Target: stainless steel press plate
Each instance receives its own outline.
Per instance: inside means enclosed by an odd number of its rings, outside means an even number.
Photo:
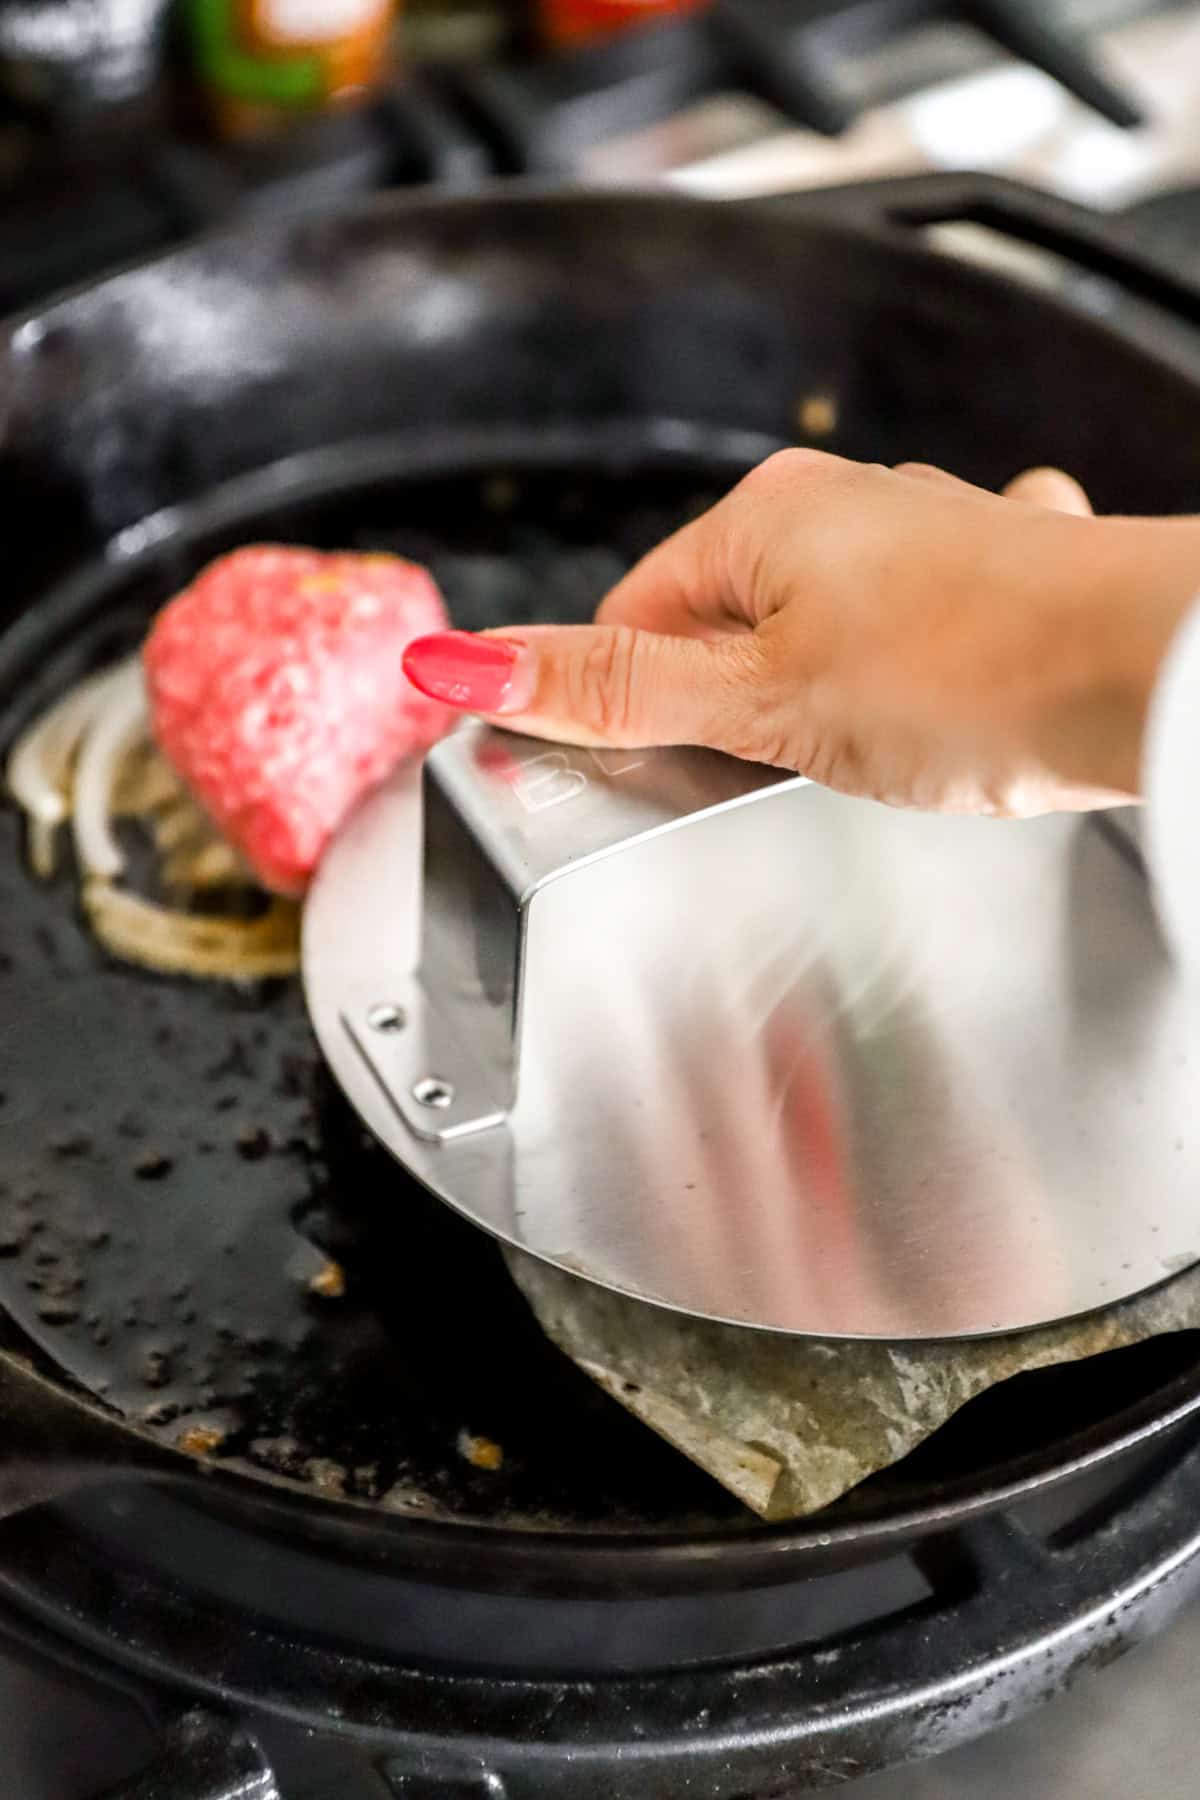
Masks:
[[[1107,820],[1063,816],[1018,823],[901,813],[699,752],[568,752],[469,725],[436,749],[421,775],[405,770],[367,801],[327,855],[305,910],[304,975],[313,1023],[335,1076],[369,1128],[423,1183],[488,1231],[587,1278],[693,1314],[790,1332],[925,1339],[1023,1328],[1095,1308],[1149,1287],[1200,1258],[1200,1017],[1174,977],[1133,841]]]

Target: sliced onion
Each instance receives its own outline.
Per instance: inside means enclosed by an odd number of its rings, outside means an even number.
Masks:
[[[160,870],[161,880],[165,888],[200,893],[216,889],[227,889],[241,885],[248,886],[251,881],[238,854],[220,839],[213,838],[198,847],[186,846],[165,857]]]
[[[257,980],[291,975],[299,964],[299,909],[288,901],[274,900],[265,912],[250,921],[171,910],[119,888],[105,878],[93,876],[85,881],[82,902],[98,940],[116,957],[162,973],[232,980]]]
[[[36,874],[47,879],[53,872],[55,831],[69,815],[73,761],[80,741],[90,724],[127,676],[128,662],[86,678],[32,723],[18,739],[10,754],[5,773],[9,792],[28,817],[30,832],[30,856]]]
[[[73,788],[73,822],[76,853],[84,875],[111,881],[122,872],[126,861],[112,830],[114,797],[123,760],[149,729],[147,703],[141,663],[135,659],[122,666],[104,695],[102,708],[94,715],[80,745]]]
[[[113,810],[117,817],[144,817],[187,804],[198,810],[171,767],[158,751],[150,737],[144,743],[136,746],[122,764],[113,798]]]
[[[7,769],[9,788],[29,818],[31,856],[36,873],[53,873],[55,829],[71,817],[85,911],[97,939],[114,957],[164,974],[246,981],[293,975],[299,965],[299,910],[293,903],[276,898],[253,919],[180,910],[150,900],[116,885],[126,861],[112,829],[116,817],[137,817],[149,828],[158,853],[160,880],[189,893],[250,887],[252,879],[236,852],[217,835],[199,806],[153,747],[142,668],[135,657],[84,682],[34,723],[14,748]]]

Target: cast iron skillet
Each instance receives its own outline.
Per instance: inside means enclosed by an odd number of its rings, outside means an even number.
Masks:
[[[1002,183],[913,181],[800,201],[725,206],[668,197],[497,190],[468,198],[406,197],[214,238],[76,293],[11,326],[0,343],[0,486],[7,518],[0,703],[6,736],[83,667],[135,646],[151,610],[215,550],[256,535],[394,547],[433,562],[464,625],[524,615],[583,617],[618,567],[773,447],[797,440],[884,462],[920,457],[992,486],[1032,461],[1074,470],[1103,508],[1173,512],[1200,506],[1200,388],[1188,329],[1200,319],[1198,296],[1095,218]],[[118,1473],[168,1483],[199,1506],[431,1579],[571,1593],[745,1584],[884,1551],[1132,1455],[1200,1410],[1200,1364],[1190,1341],[1161,1344],[994,1394],[912,1460],[813,1523],[754,1528],[706,1481],[600,1396],[543,1341],[504,1277],[496,1251],[372,1154],[321,1073],[294,983],[247,994],[163,982],[105,964],[76,918],[71,878],[37,889],[21,867],[16,819],[0,818],[0,1091],[4,1096],[0,1212],[0,1494],[9,1513]],[[913,227],[963,217],[1053,249],[1090,272],[1095,317],[928,248]],[[455,1449],[462,1428],[502,1442],[504,1470],[477,1472]],[[349,1272],[344,1303],[310,1295],[319,1244]],[[180,1432],[211,1418],[227,1433],[219,1456],[199,1461],[178,1448]],[[1098,316],[1119,295],[1134,296],[1127,334]],[[1157,352],[1139,345],[1140,307],[1154,311]]]

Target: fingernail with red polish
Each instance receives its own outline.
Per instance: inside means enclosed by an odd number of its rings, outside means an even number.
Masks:
[[[499,637],[485,637],[454,631],[414,639],[403,655],[403,671],[411,683],[429,697],[462,710],[488,714],[517,711],[527,704],[532,692],[532,653],[521,643]]]

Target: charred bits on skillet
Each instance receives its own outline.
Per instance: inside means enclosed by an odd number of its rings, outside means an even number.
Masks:
[[[509,1281],[496,1248],[424,1194],[368,1141],[325,1079],[295,981],[244,988],[150,976],[106,959],[88,935],[66,875],[44,887],[22,865],[17,817],[0,815],[0,917],[4,918],[5,1006],[32,1023],[0,1046],[8,1161],[0,1207],[0,1302],[43,1358],[120,1412],[194,1454],[241,1460],[328,1491],[397,1508],[569,1527],[741,1521],[735,1503],[616,1408],[548,1344]],[[460,624],[487,624],[520,608],[543,617],[583,617],[629,560],[720,490],[691,478],[642,483],[638,507],[626,507],[619,479],[517,480],[506,474],[487,484],[449,484],[411,496],[386,492],[227,525],[221,533],[166,545],[156,570],[142,565],[47,665],[41,704],[90,664],[133,649],[152,611],[198,565],[234,541],[252,536],[390,550],[430,561]],[[28,715],[28,697],[0,689],[7,742]],[[464,1458],[465,1441],[495,1444],[496,1456]]]

